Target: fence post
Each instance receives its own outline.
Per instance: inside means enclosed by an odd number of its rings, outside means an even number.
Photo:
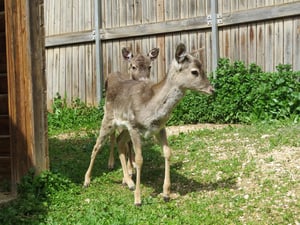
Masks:
[[[216,71],[219,58],[219,41],[218,24],[218,20],[217,16],[218,10],[218,0],[211,0],[211,13],[212,31],[212,68],[214,80],[216,77]]]
[[[103,84],[102,86],[103,80],[103,69],[102,50],[101,39],[99,30],[102,28],[102,24],[101,22],[102,18],[101,11],[101,0],[96,0],[94,1],[95,9],[95,44],[96,64],[96,94],[97,102],[99,103],[102,98],[102,90]]]

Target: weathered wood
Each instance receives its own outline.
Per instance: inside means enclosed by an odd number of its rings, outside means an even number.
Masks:
[[[0,94],[0,115],[8,115],[8,94],[6,93],[2,94]]]
[[[5,32],[5,13],[0,11],[0,32]]]
[[[293,31],[294,29],[294,35],[293,40],[294,38],[293,49],[293,63],[292,61],[293,68],[294,70],[299,71],[300,69],[300,59],[299,55],[300,49],[300,20],[298,19],[299,20],[294,20]]]
[[[5,5],[7,44],[8,78],[9,111],[11,134],[12,180],[12,191],[16,192],[16,184],[21,178],[30,168],[34,167],[37,173],[49,168],[48,161],[47,121],[46,106],[46,85],[44,72],[45,68],[44,43],[43,20],[40,16],[43,11],[43,0],[22,1],[12,0],[5,0]]]
[[[90,42],[94,41],[94,34],[92,30],[87,30],[89,31],[84,31],[80,32],[63,34],[59,35],[53,35],[46,38],[46,47],[52,47],[70,45],[83,43]]]
[[[294,38],[293,31],[293,20],[291,19],[285,19],[284,22],[284,59],[283,63],[286,64],[291,64],[293,61],[293,36]]]
[[[210,14],[211,5],[210,1],[196,0],[184,0],[172,1],[158,0],[154,1],[150,0],[113,0],[111,1],[102,1],[102,27],[99,31],[102,45],[103,71],[104,78],[109,72],[119,70],[123,72],[127,70],[127,63],[122,60],[120,54],[122,47],[132,47],[133,51],[146,51],[151,47],[160,47],[160,52],[157,64],[153,64],[151,79],[158,81],[164,76],[171,59],[172,50],[178,42],[185,42],[189,50],[201,47],[205,49],[199,53],[207,72],[211,72],[212,64],[211,35],[211,27],[207,25],[207,15]],[[299,43],[295,30],[299,22],[299,1],[273,0],[243,0],[239,1],[229,0],[217,0],[219,7],[218,13],[222,15],[222,22],[219,26],[219,35],[220,57],[230,57],[233,60],[242,60],[248,63],[255,62],[268,71],[274,70],[276,65],[291,60],[290,64],[299,65]],[[47,51],[58,49],[54,54],[47,55],[47,64],[51,62],[52,66],[47,66],[47,79],[51,81],[52,90],[48,90],[48,98],[55,95],[57,91],[62,95],[66,92],[68,102],[77,97],[82,96],[82,101],[98,103],[94,98],[92,89],[95,84],[94,56],[87,53],[93,52],[94,41],[93,37],[94,28],[91,21],[94,13],[91,9],[94,0],[58,0],[61,8],[57,9],[57,2],[46,0],[48,8],[45,12],[47,19],[46,26],[47,36],[46,41]],[[284,49],[284,31],[285,22],[287,18],[291,19],[291,29],[294,33],[289,40],[292,44],[285,43],[292,53],[288,56]],[[65,12],[65,7],[69,7],[72,11],[72,19],[68,22],[69,15],[64,16],[66,21],[60,21]],[[71,83],[71,88],[65,87],[65,91],[59,88],[58,80],[63,78],[64,83]],[[78,72],[80,61],[86,62],[83,70],[83,74]],[[59,11],[61,19],[55,20],[55,10]],[[73,54],[67,52],[68,45],[72,46]],[[60,61],[59,68],[53,68],[58,64],[54,64]],[[64,68],[62,64],[69,65],[68,69]],[[79,45],[85,45],[84,49],[80,49]],[[67,70],[72,72],[71,79],[69,75]],[[61,32],[56,33],[58,25]],[[54,22],[59,24],[50,25]],[[84,89],[82,83],[86,84]]]
[[[9,157],[10,159],[10,135],[5,134],[8,131],[4,131],[3,129],[1,129],[0,138],[0,146],[1,144],[0,153],[0,157]],[[2,118],[4,117],[0,116],[0,124],[5,126],[6,127],[8,126],[7,122],[7,118]],[[3,132],[4,134],[2,134]],[[1,166],[2,168],[2,165]]]
[[[300,6],[300,2],[295,2],[281,5],[264,7],[260,8],[250,9],[227,14],[223,14],[223,22],[220,26],[236,25],[237,24],[255,22],[268,20],[275,19],[292,16],[299,15],[300,15],[300,11],[299,10]],[[235,2],[237,1],[232,1]]]

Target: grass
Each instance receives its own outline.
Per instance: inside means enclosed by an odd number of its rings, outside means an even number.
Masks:
[[[142,176],[142,207],[138,208],[133,205],[133,193],[126,187],[122,186],[122,171],[118,161],[115,170],[111,171],[107,170],[108,150],[108,144],[98,156],[94,168],[91,186],[86,189],[82,188],[84,174],[88,166],[91,151],[95,142],[98,131],[92,129],[84,132],[76,131],[71,134],[50,135],[49,143],[51,174],[45,178],[53,189],[48,191],[46,197],[34,206],[22,211],[25,203],[19,202],[2,206],[0,214],[0,223],[5,221],[10,224],[145,224],[300,224],[300,169],[300,124],[284,121],[286,122],[263,123],[241,126],[229,126],[222,129],[207,129],[195,131],[187,134],[181,134],[169,137],[169,143],[173,150],[171,169],[172,193],[170,202],[165,203],[160,195],[162,191],[164,168],[164,160],[159,146],[151,140],[145,140],[143,151],[144,161]],[[17,216],[15,220],[7,219],[10,215]],[[34,207],[43,208],[36,211]]]

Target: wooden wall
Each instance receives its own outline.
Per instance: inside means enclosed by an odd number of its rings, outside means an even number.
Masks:
[[[73,99],[79,98],[83,101],[89,104],[95,104],[96,102],[95,94],[96,90],[95,73],[95,65],[94,61],[95,55],[95,47],[94,43],[84,43],[82,44],[78,44],[65,46],[61,46],[58,48],[48,48],[46,52],[47,95],[48,99],[50,102],[56,95],[58,93],[63,96],[67,96],[69,103]],[[93,4],[94,0],[45,0],[45,35],[48,36],[62,35],[60,34],[79,32],[94,29],[94,13]]]
[[[10,148],[12,187],[12,192],[16,192],[16,187],[22,176],[26,174],[30,168],[34,168],[37,173],[49,168],[48,149],[47,126],[46,95],[45,62],[43,18],[43,0],[5,0],[6,47],[8,95],[8,108],[10,136]]]
[[[160,54],[157,61],[153,63],[151,79],[158,82],[165,74],[172,59],[176,45],[180,42],[184,42],[190,51],[203,48],[198,55],[203,62],[209,74],[212,70],[212,58],[211,27],[207,23],[207,16],[211,11],[211,0],[180,0],[176,1],[162,0],[102,0],[102,20],[100,32],[102,47],[103,77],[115,70],[127,71],[127,63],[123,61],[120,54],[123,46],[131,47],[134,52],[146,52],[155,47],[160,47]],[[300,11],[295,11],[299,5],[300,0],[218,0],[218,12],[222,15],[223,21],[219,26],[219,41],[220,57],[227,57],[233,60],[243,60],[248,64],[253,62],[259,64],[265,71],[274,71],[276,66],[280,63],[292,64],[295,70],[300,70]],[[99,86],[95,82],[95,54],[94,39],[89,37],[94,33],[94,0],[58,0],[54,1],[45,0],[46,50],[47,57],[46,61],[47,69],[48,101],[48,108],[50,108],[52,100],[57,92],[66,97],[69,102],[78,97],[89,104],[98,104],[95,97],[96,90]],[[73,39],[76,44],[71,44]]]
[[[0,166],[0,192],[2,187],[8,186],[7,184],[11,183],[11,164],[10,143],[11,139],[9,125],[8,99],[8,89],[7,74],[6,51],[5,24],[5,20],[4,1],[0,0]]]

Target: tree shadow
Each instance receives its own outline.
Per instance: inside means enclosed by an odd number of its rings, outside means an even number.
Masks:
[[[84,176],[89,164],[92,150],[96,140],[95,135],[90,137],[77,137],[65,139],[51,138],[49,140],[49,150],[51,171],[59,173],[68,178],[73,182],[77,184],[83,184]],[[171,161],[171,193],[178,193],[181,195],[186,195],[193,192],[212,191],[220,188],[229,189],[236,189],[236,181],[235,177],[230,177],[216,181],[206,182],[200,182],[179,172],[183,167],[183,162],[173,162]],[[162,192],[165,171],[164,164],[164,158],[162,155],[160,148],[151,141],[147,141],[143,146],[143,154],[144,162],[142,172],[141,183],[146,186],[151,187],[153,191],[152,195],[155,196]],[[97,177],[101,177],[105,174],[110,172],[107,165],[109,154],[109,144],[105,144],[103,148],[99,153],[96,158],[95,164],[92,173],[92,180]],[[115,149],[115,170],[121,169],[117,152]],[[122,177],[120,177],[120,181],[111,181],[117,183],[122,183]]]
[[[209,191],[213,191],[221,188],[228,189],[237,189],[236,182],[236,177],[231,177],[220,179],[216,181],[204,182],[200,182],[194,179],[184,175],[183,175],[177,171],[182,168],[183,164],[182,162],[177,162],[172,164],[171,165],[171,169],[170,173],[171,179],[171,193],[177,193],[183,196],[193,192]],[[161,157],[161,166],[156,167],[155,169],[151,169],[147,168],[147,164],[145,163],[144,169],[142,173],[142,183],[153,188],[153,196],[157,195],[163,191],[164,171],[165,173],[164,166],[164,159],[165,158]],[[155,174],[157,176],[152,176]]]
[[[86,136],[82,137],[73,137],[61,139],[62,138],[53,137],[49,139],[49,147],[50,169],[52,172],[59,173],[64,176],[71,180],[74,184],[83,184],[84,178],[85,173],[88,167],[90,162],[90,158],[94,145],[96,141],[96,136]],[[105,173],[109,172],[107,164],[109,155],[109,145],[105,144],[102,149],[98,154],[96,158],[92,173],[92,179],[101,176]],[[119,169],[120,165],[119,160],[115,151],[115,169]]]

